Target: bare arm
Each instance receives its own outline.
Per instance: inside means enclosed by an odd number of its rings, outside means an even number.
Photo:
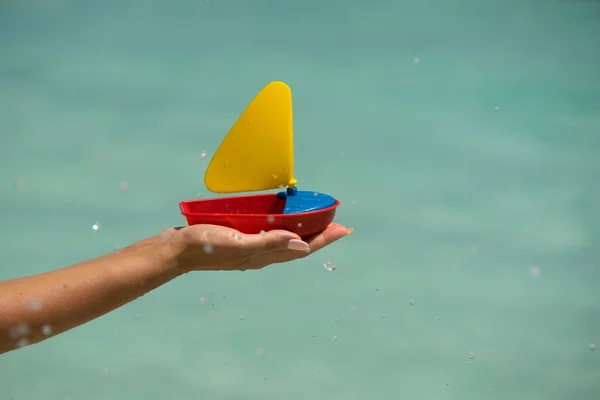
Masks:
[[[288,262],[311,254],[349,234],[352,230],[333,222],[327,229],[303,242],[299,236],[287,231],[274,230],[265,234],[243,235],[229,228],[210,225],[196,225],[179,230],[170,229],[157,236],[137,243],[124,249],[118,253],[114,253],[68,267],[33,276],[0,282],[0,354],[36,342],[86,323],[136,299],[177,277],[190,271],[259,269],[271,264]]]
[[[157,236],[127,247],[120,252],[107,255],[68,267],[33,276],[0,282],[0,354],[36,342],[86,323],[138,298],[182,274],[175,260],[175,255],[170,246],[170,241]]]

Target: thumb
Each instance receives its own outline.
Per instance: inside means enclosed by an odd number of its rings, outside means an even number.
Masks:
[[[274,251],[287,250],[308,251],[309,247],[308,243],[304,242],[297,234],[283,230],[274,230],[268,232],[252,235],[247,235],[245,241],[247,246],[251,248],[253,252],[258,254],[274,252]]]

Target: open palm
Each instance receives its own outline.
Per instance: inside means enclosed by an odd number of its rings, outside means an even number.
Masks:
[[[236,270],[259,269],[275,263],[282,263],[305,257],[329,245],[347,235],[353,231],[340,224],[332,223],[323,231],[303,241],[299,236],[291,232],[280,230],[275,230],[259,234],[244,234],[230,228],[213,225],[195,225],[169,231],[178,238],[178,242],[182,243],[181,261],[187,270]]]

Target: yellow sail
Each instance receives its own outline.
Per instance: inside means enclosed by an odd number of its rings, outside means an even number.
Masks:
[[[215,193],[229,193],[259,191],[287,186],[292,187],[297,183],[293,175],[294,163],[292,98],[291,90],[285,83],[276,81],[270,83],[261,90],[234,124],[214,155],[205,174],[205,184],[208,190]]]

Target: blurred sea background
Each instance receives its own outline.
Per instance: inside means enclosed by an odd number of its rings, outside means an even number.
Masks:
[[[185,224],[177,204],[183,200],[211,196],[203,185],[203,173],[214,151],[246,104],[270,80],[284,80],[294,93],[296,174],[301,188],[333,194],[342,202],[336,220],[356,230],[351,236],[307,259],[259,271],[240,273],[198,273],[179,279],[100,319],[42,343],[0,356],[0,400],[309,399],[421,399],[592,400],[600,397],[600,337],[600,3],[595,1],[492,0],[252,0],[109,0],[94,2],[67,0],[0,0],[0,280],[39,273],[104,254],[170,227]],[[328,261],[337,265],[334,273],[323,268]]]

